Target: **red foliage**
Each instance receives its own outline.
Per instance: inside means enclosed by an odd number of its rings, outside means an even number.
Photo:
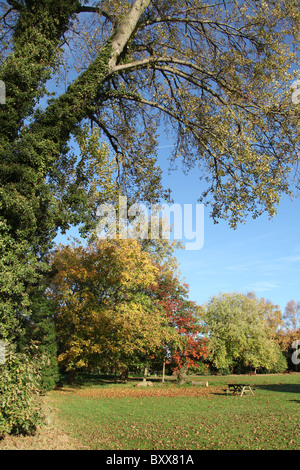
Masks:
[[[197,315],[198,307],[195,302],[188,300],[189,285],[180,283],[177,277],[170,273],[165,273],[161,268],[156,286],[153,286],[153,291],[164,311],[170,325],[176,329],[183,340],[183,346],[179,349],[170,349],[170,361],[173,365],[173,371],[177,371],[185,364],[188,368],[197,366],[197,360],[208,357],[208,341],[205,335],[206,331],[201,324]]]

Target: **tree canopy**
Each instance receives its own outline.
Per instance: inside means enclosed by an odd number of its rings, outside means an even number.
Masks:
[[[193,1],[185,0],[105,0],[93,3],[77,0],[7,0],[1,2],[0,25],[1,42],[0,59],[0,78],[6,86],[6,103],[0,105],[1,138],[0,143],[0,228],[3,244],[0,249],[3,277],[1,281],[1,314],[6,321],[21,306],[23,311],[29,308],[27,285],[38,283],[41,262],[59,228],[64,231],[71,225],[95,221],[97,205],[105,200],[114,200],[118,191],[134,200],[154,202],[170,197],[161,183],[161,171],[157,164],[158,135],[164,123],[171,133],[174,143],[172,163],[182,162],[184,170],[198,170],[205,185],[200,199],[210,204],[214,221],[224,217],[234,227],[250,213],[255,217],[264,212],[273,215],[282,194],[290,194],[298,188],[299,105],[292,100],[292,84],[297,76],[300,15],[298,1],[294,0],[258,2],[254,0]],[[86,129],[82,126],[84,122],[98,132],[100,141],[96,144],[95,135],[89,135],[90,143],[85,144]],[[75,138],[81,145],[81,156],[72,147]],[[52,91],[56,79],[63,89]],[[7,274],[13,287],[6,285]],[[92,157],[87,164],[87,150]],[[104,149],[101,139],[108,144]],[[4,328],[3,335],[11,334]]]

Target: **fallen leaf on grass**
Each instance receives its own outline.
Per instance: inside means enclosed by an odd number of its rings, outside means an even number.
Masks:
[[[202,389],[189,388],[169,387],[165,389],[159,388],[154,388],[140,389],[132,388],[114,389],[116,388],[106,389],[90,388],[85,390],[83,389],[77,391],[77,395],[81,397],[88,398],[96,399],[105,398],[122,398],[159,397],[179,397],[183,396],[188,397],[206,397],[212,394],[215,390],[215,388],[200,388]]]

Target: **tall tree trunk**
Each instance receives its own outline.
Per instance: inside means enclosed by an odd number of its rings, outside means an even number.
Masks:
[[[165,381],[165,365],[166,361],[164,357],[163,363],[163,367],[162,378],[162,383],[166,382]]]
[[[146,381],[148,373],[148,366],[145,366],[144,371],[143,381]]]

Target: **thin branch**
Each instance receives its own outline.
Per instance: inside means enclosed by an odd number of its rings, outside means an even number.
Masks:
[[[161,71],[168,72],[172,74],[176,75],[184,79],[190,83],[206,91],[216,98],[225,106],[227,106],[227,102],[223,100],[220,95],[213,90],[209,87],[205,85],[204,85],[203,81],[199,82],[200,81],[196,79],[191,76],[191,75],[180,70],[179,69],[168,66],[157,66],[156,69]]]
[[[143,22],[142,26],[146,26],[151,25],[158,23],[180,23],[193,24],[195,23],[199,25],[207,24],[210,26],[218,27],[224,31],[228,30],[232,30],[234,35],[239,35],[242,30],[246,28],[246,25],[240,28],[236,28],[230,24],[216,21],[199,19],[195,18],[185,18],[168,16],[168,17],[155,18],[150,20]]]
[[[118,145],[120,145],[118,140],[115,136],[111,134],[101,121],[93,115],[90,115],[90,119],[96,124],[98,125],[108,138],[114,150],[117,154],[123,155],[122,151],[119,150]]]
[[[149,65],[156,65],[160,63],[168,63],[180,65],[190,68],[196,71],[205,75],[217,83],[223,88],[227,89],[227,91],[241,95],[242,95],[240,91],[231,87],[228,83],[223,80],[221,81],[217,76],[210,73],[206,70],[199,67],[195,64],[188,61],[166,56],[156,57],[152,57],[154,56],[139,60],[124,64],[117,65],[111,69],[110,74],[117,73],[120,71],[137,68],[143,68]],[[202,87],[202,82],[201,84],[198,82],[188,74],[176,68],[173,68],[166,65],[161,66],[155,68],[162,70],[168,71],[182,77],[189,81],[193,81],[195,85]],[[224,105],[226,104],[219,95],[212,90],[207,87],[207,91],[208,91],[219,99]]]
[[[8,14],[15,9],[12,7],[11,7],[0,17],[0,21],[5,19]]]

